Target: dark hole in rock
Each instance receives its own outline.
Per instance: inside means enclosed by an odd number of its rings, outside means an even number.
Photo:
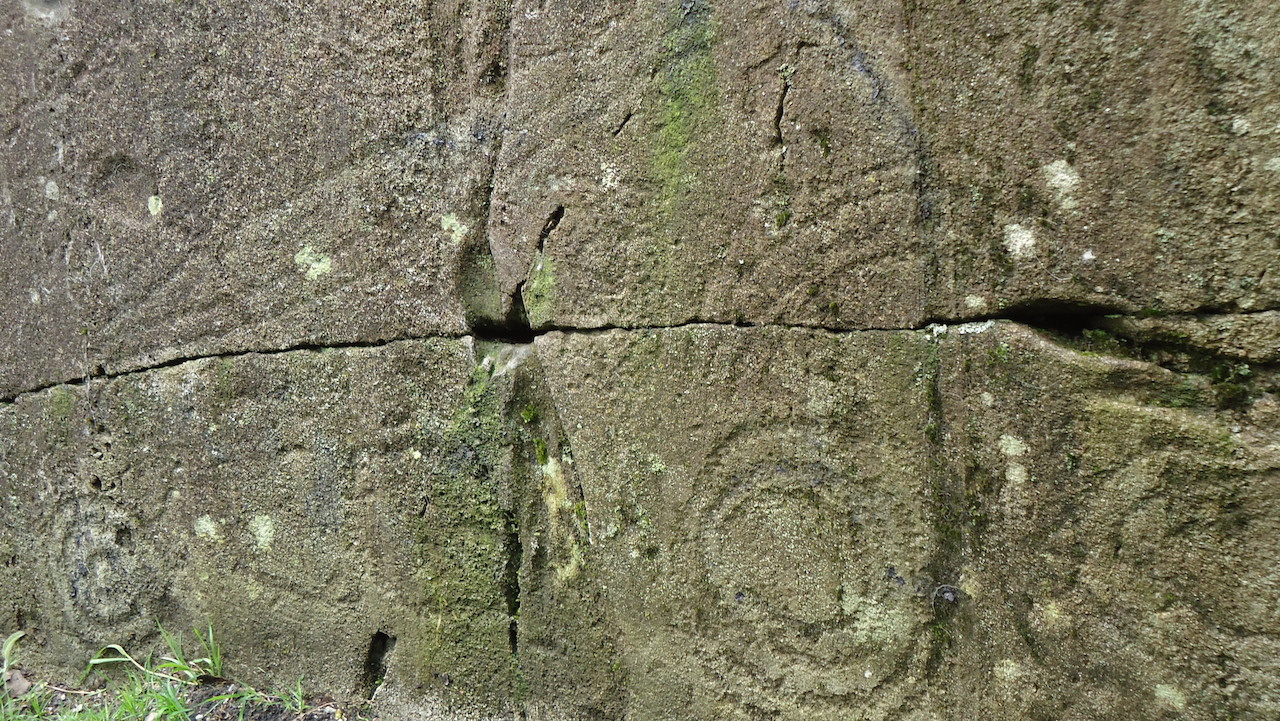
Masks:
[[[365,662],[363,685],[365,697],[371,699],[377,689],[382,683],[386,674],[386,661],[387,657],[395,647],[396,639],[381,631],[377,631],[371,639]]]

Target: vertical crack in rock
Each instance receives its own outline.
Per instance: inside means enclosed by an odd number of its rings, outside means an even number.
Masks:
[[[611,132],[612,137],[616,137],[620,135],[633,117],[634,113],[633,111],[628,111],[619,123]]]
[[[779,147],[784,146],[784,141],[782,129],[782,125],[787,97],[791,87],[790,79],[787,77],[782,77],[782,85],[778,99],[773,122],[774,133],[773,144]]]
[[[524,278],[517,286],[515,296],[520,305],[525,325],[531,328],[545,328],[550,320],[550,309],[552,292],[554,287],[554,270],[551,259],[546,255],[546,243],[550,236],[559,226],[565,216],[566,211],[564,205],[557,205],[548,216],[539,231],[531,265]]]
[[[437,652],[426,672],[445,694],[449,686],[485,679],[484,695],[501,704],[516,703],[520,686],[518,621],[524,593],[520,575],[524,554],[520,535],[525,524],[521,512],[524,485],[521,476],[525,453],[519,438],[518,395],[532,346],[476,339],[472,344],[474,364],[459,407],[435,452],[448,460],[449,471],[431,485],[432,503],[421,532],[433,576],[425,599],[438,605],[428,633]],[[458,653],[486,657],[483,669],[462,661]],[[473,674],[468,681],[450,675],[454,672]],[[492,631],[476,633],[481,626]]]
[[[521,283],[509,294],[503,294],[493,247],[493,238],[490,231],[497,175],[505,139],[506,126],[498,122],[491,149],[485,154],[489,164],[477,226],[484,230],[460,257],[459,281],[467,325],[475,336],[488,340],[518,344],[530,343],[533,338],[523,301]],[[512,25],[510,14],[502,16],[502,36],[496,53],[489,58],[481,81],[497,89],[492,112],[495,118],[506,118],[511,95],[509,79]]]
[[[928,346],[921,373],[925,385],[926,423],[924,430],[927,443],[932,450],[929,456],[928,480],[930,504],[926,509],[934,528],[934,549],[925,568],[928,576],[927,585],[915,590],[928,604],[933,619],[930,625],[929,653],[925,661],[927,674],[935,674],[952,644],[954,634],[949,626],[957,609],[958,594],[957,585],[968,541],[965,535],[966,496],[962,482],[957,481],[947,463],[947,427],[942,384],[942,346],[936,338]]]
[[[537,246],[537,250],[540,252],[544,251],[546,241],[552,232],[557,228],[565,213],[565,209],[562,205],[556,207],[549,216],[547,220],[544,224],[539,234]]]
[[[492,249],[492,239],[487,231],[491,215],[499,154],[503,144],[503,130],[495,136],[493,149],[489,154],[490,165],[480,209],[478,226],[486,231],[478,235],[461,254],[459,271],[460,293],[468,326],[477,336],[518,343],[525,343],[532,339],[523,332],[528,326],[518,287],[510,296],[504,297],[501,291]]]
[[[509,619],[508,636],[509,647],[512,655],[518,659],[519,653],[519,618],[521,597],[520,572],[523,562],[524,549],[520,537],[520,527],[518,510],[511,510],[507,512],[505,541],[507,560],[504,572],[503,591],[506,602],[506,608]]]
[[[507,300],[507,311],[504,318],[499,322],[486,322],[480,319],[472,324],[473,329],[478,337],[510,343],[531,343],[537,335],[533,327],[525,302],[526,294],[531,293],[535,295],[535,301],[542,290],[535,275],[540,268],[547,239],[559,225],[565,214],[565,206],[559,205],[549,215],[539,231],[537,241],[534,265],[525,279],[518,282]]]
[[[600,512],[588,505],[588,497],[574,457],[569,430],[560,412],[559,379],[543,365],[547,344],[537,343],[510,375],[514,376],[508,406],[507,437],[512,444],[510,471],[511,521],[506,574],[512,651],[531,698],[556,698],[577,713],[566,712],[566,718],[622,718],[622,714],[604,713],[604,710],[625,708],[627,692],[620,674],[615,626],[602,602],[597,566],[593,565],[589,514]],[[554,339],[549,339],[551,363],[560,362]],[[562,683],[572,678],[572,693],[566,693]],[[575,669],[567,678],[562,669]]]

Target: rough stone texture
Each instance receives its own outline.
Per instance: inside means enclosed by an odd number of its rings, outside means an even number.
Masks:
[[[951,718],[1267,718],[1277,714],[1276,607],[1266,599],[1280,589],[1275,552],[1280,481],[1280,379],[1273,368],[1257,373],[1246,401],[1235,402],[1227,378],[1176,372],[1144,362],[1066,350],[1049,337],[1001,322],[985,333],[947,334],[936,383],[942,411],[937,456],[944,472],[934,496],[940,553],[954,569],[963,600],[941,630],[949,645],[929,698]]]
[[[499,141],[505,10],[486,2],[431,8],[405,3],[308,4],[305,10],[284,3],[218,2],[179,8],[167,2],[112,3],[22,0],[5,4],[0,25],[0,114],[5,120],[0,156],[0,240],[5,246],[0,317],[13,336],[0,355],[0,395],[101,372],[120,372],[178,358],[227,352],[465,332],[464,302],[474,291],[492,165]]]
[[[1280,174],[1280,108],[1273,91],[1280,76],[1276,4],[1153,3],[753,2],[715,4],[699,0],[685,3],[594,3],[585,14],[545,9],[512,29],[510,132],[500,160],[490,234],[505,289],[521,288],[535,326],[667,325],[694,320],[769,322],[847,328],[920,326],[923,319],[995,316],[1062,305],[1133,312],[1269,309],[1280,303],[1280,237],[1276,233]]]
[[[795,329],[741,329],[707,326],[645,332],[543,336],[537,344],[566,424],[585,504],[593,554],[588,557],[621,640],[633,718],[918,718],[1266,718],[1276,713],[1275,575],[1279,465],[1275,374],[1248,410],[1215,413],[1210,384],[1148,363],[1074,352],[1021,325],[984,323],[920,332],[829,333]]]
[[[694,320],[770,322],[849,327],[918,325],[927,316],[929,250],[924,215],[930,215],[935,190],[919,185],[924,159],[910,96],[895,81],[902,56],[901,11],[890,3],[871,4],[852,18],[774,2],[714,3],[700,1],[680,3],[593,2],[583,13],[547,8],[512,28],[509,129],[496,178],[490,236],[504,289],[521,290],[533,327],[670,325]],[[563,212],[553,229],[548,219]]]
[[[376,349],[300,352],[195,361],[172,368],[24,396],[6,412],[1,486],[7,535],[6,561],[24,594],[7,602],[4,621],[36,630],[28,642],[69,663],[84,663],[105,641],[130,646],[153,636],[157,619],[176,629],[211,623],[228,650],[233,671],[261,680],[298,679],[347,694],[368,696],[379,677],[364,674],[372,638],[381,632],[396,644],[386,660],[397,681],[421,688],[441,686],[448,675],[464,701],[473,696],[500,703],[512,697],[514,681],[505,586],[511,493],[502,484],[498,402],[485,374],[470,379],[476,364],[468,341],[399,342]]]
[[[1174,347],[1181,346],[1191,347],[1202,353],[1213,354],[1250,362],[1273,363],[1280,361],[1280,312],[1267,311],[1253,314],[1209,316],[1178,316],[1138,318],[1119,316],[1104,318],[1099,323],[1100,328],[1146,343],[1163,343]]]
[[[912,2],[906,20],[910,85],[939,181],[947,188],[946,214],[939,227],[939,281],[953,289],[937,312],[940,317],[1001,312],[1012,306],[1072,303],[1133,313],[1275,309],[1280,302],[1280,238],[1277,234],[1280,105],[1273,91],[1280,76],[1280,9],[1273,3],[1152,2],[1066,3],[1029,1],[985,3]]]
[[[95,649],[114,642],[142,652],[158,643],[155,627],[215,626],[234,674],[265,686],[295,683],[376,702],[389,719],[1271,719],[1280,714],[1280,553],[1280,96],[1280,6],[1270,2],[655,2],[94,2],[18,0],[0,14],[0,325],[0,624],[22,630],[31,678],[74,677]]]
[[[915,368],[932,350],[922,333],[890,332],[835,335],[799,329],[744,330],[710,325],[668,330],[544,336],[536,342],[568,434],[576,476],[581,484],[591,547],[587,566],[602,593],[610,624],[618,630],[632,718],[843,718],[853,709],[879,715],[902,704],[924,673],[931,646],[928,596],[937,583],[929,559],[935,545],[927,516],[932,464],[927,436],[929,386]]]

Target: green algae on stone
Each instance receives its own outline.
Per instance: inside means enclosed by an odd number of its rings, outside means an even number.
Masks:
[[[423,595],[434,610],[435,624],[419,630],[420,644],[412,675],[422,684],[447,676],[472,679],[489,678],[490,687],[483,692],[496,702],[512,693],[516,669],[507,647],[505,601],[494,575],[505,566],[506,536],[510,533],[508,513],[503,507],[499,485],[506,425],[501,388],[493,383],[491,372],[497,357],[482,346],[463,395],[463,403],[444,431],[440,445],[433,450],[444,463],[444,472],[432,476],[429,489],[430,501],[418,524]]]
[[[522,290],[522,299],[530,326],[535,329],[546,327],[554,320],[557,281],[556,274],[556,263],[550,256],[540,253],[535,258],[532,270]]]
[[[58,386],[49,390],[46,408],[48,419],[59,426],[65,427],[77,410],[78,404],[78,394],[71,388],[67,386]]]
[[[674,25],[663,39],[665,68],[661,72],[659,83],[660,106],[657,131],[653,137],[652,173],[660,189],[659,202],[665,213],[675,213],[683,197],[689,192],[696,174],[692,153],[701,134],[708,131],[709,115],[714,109],[719,91],[716,80],[716,61],[713,52],[715,33],[709,5],[703,0],[681,4],[672,21]]]

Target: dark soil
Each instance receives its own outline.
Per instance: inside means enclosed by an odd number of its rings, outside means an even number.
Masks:
[[[193,720],[198,721],[312,721],[365,720],[370,718],[366,709],[352,710],[340,704],[331,697],[325,696],[307,698],[301,712],[278,700],[263,701],[238,698],[222,699],[217,697],[232,695],[243,690],[243,686],[224,679],[202,679],[202,683],[190,691],[188,698],[193,710]]]

